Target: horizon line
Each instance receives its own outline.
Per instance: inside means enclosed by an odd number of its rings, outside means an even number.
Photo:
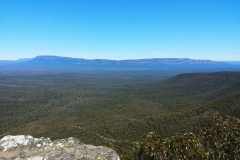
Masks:
[[[117,61],[132,60],[137,60],[152,59],[184,59],[199,60],[207,60],[219,62],[240,62],[240,60],[217,60],[207,59],[191,58],[183,58],[171,57],[165,58],[167,57],[161,58],[155,58],[157,57],[153,58],[142,58],[120,59],[115,59],[99,58],[83,58],[75,57],[65,56],[49,55],[40,55],[36,56],[32,58],[20,58],[13,60],[14,59],[9,60],[11,59],[0,59],[0,61],[17,61],[19,60],[30,59],[28,60],[33,59],[39,57],[58,57],[67,58],[78,59],[93,60],[108,60]]]

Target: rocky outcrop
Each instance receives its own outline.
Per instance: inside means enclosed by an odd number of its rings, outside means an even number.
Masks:
[[[66,160],[120,160],[118,155],[114,150],[107,147],[102,146],[98,146],[88,145],[81,143],[77,138],[73,138],[63,139],[51,141],[50,138],[35,138],[31,136],[17,135],[19,136],[11,136],[10,135],[3,137],[0,141],[0,160],[58,160],[62,159]]]

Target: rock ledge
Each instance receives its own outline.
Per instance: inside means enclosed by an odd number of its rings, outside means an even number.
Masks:
[[[62,139],[51,141],[50,138],[35,138],[29,135],[27,136],[23,135],[13,136],[9,135],[0,139],[0,160],[58,160],[62,159],[75,160],[73,159],[80,160],[121,160],[117,154],[113,149],[106,147],[102,146],[98,146],[88,145],[82,143],[76,138],[71,137],[67,139]]]

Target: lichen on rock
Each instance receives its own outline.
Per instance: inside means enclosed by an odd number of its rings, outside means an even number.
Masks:
[[[112,149],[104,146],[99,146],[87,145],[82,143],[76,138],[71,137],[66,139],[62,139],[51,141],[50,138],[35,138],[31,136],[27,136],[23,135],[13,136],[9,135],[4,137],[0,140],[0,160],[9,160],[7,159],[16,160],[56,160],[64,159],[95,160],[118,160],[120,159],[116,152]]]

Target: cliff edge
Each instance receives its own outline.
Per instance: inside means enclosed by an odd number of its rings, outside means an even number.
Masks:
[[[0,160],[58,160],[63,159],[74,160],[121,160],[117,154],[113,149],[103,146],[99,146],[87,145],[82,143],[76,138],[71,137],[67,139],[62,139],[51,141],[50,138],[35,138],[29,135],[23,135],[13,136],[9,135],[0,139]]]

